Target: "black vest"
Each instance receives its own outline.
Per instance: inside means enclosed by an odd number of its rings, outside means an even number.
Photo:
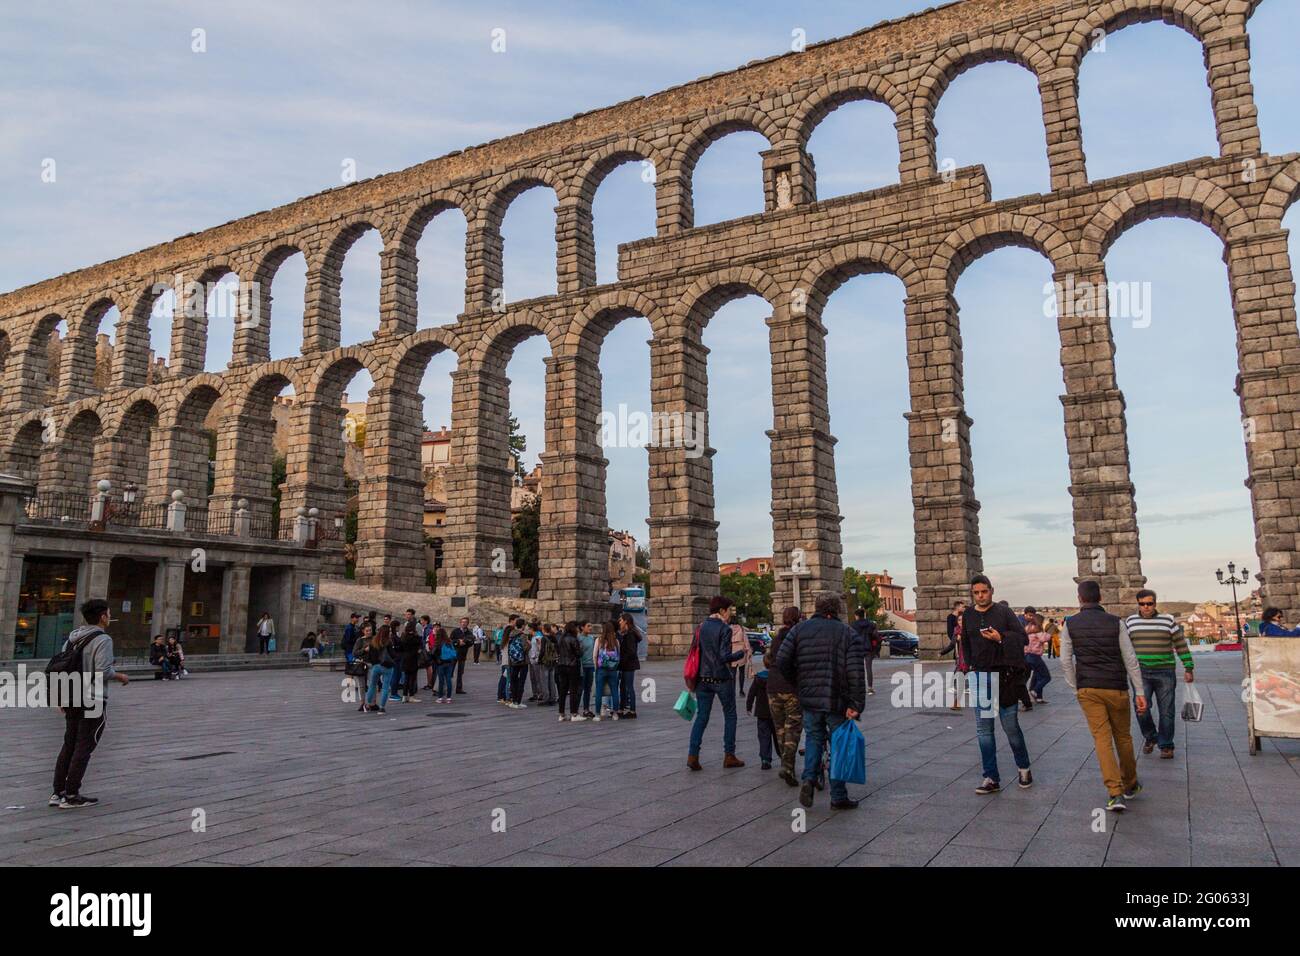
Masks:
[[[1078,614],[1065,619],[1076,665],[1077,688],[1128,690],[1127,675],[1119,644],[1120,618],[1107,612],[1099,605],[1084,605]]]

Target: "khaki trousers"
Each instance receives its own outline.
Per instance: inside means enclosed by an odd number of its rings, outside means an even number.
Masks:
[[[1094,739],[1095,748],[1104,783],[1110,796],[1119,796],[1137,784],[1137,772],[1130,727],[1131,718],[1129,696],[1125,690],[1082,688],[1077,691],[1077,697]]]

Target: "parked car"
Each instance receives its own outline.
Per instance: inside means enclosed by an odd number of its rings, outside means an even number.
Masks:
[[[770,642],[770,636],[761,631],[746,631],[746,635],[749,641],[749,643],[755,657],[761,657],[765,653]]]
[[[915,633],[899,630],[884,630],[880,632],[882,644],[888,643],[890,656],[919,656],[919,638]]]

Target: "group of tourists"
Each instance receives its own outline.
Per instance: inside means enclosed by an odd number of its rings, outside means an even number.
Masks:
[[[363,620],[354,612],[341,637],[347,673],[365,688],[357,711],[384,714],[389,702],[418,703],[417,689],[421,672],[426,675],[425,690],[434,690],[436,703],[452,703],[453,694],[464,694],[463,673],[471,652],[477,665],[485,654],[500,667],[496,701],[513,710],[524,710],[531,704],[544,707],[557,706],[560,722],[635,719],[637,698],[635,676],[640,667],[639,644],[643,637],[628,613],[597,627],[588,621],[570,621],[562,627],[516,615],[490,635],[465,617],[451,631],[408,608],[400,621],[388,614]]]
[[[1138,591],[1136,612],[1123,619],[1103,609],[1099,583],[1085,580],[1078,585],[1079,611],[1057,626],[1029,606],[1019,615],[1005,602],[995,602],[993,585],[984,574],[972,578],[969,602],[957,601],[949,618],[949,651],[955,657],[954,710],[967,701],[976,709],[976,734],[983,773],[976,794],[991,795],[1001,791],[994,722],[1000,723],[1010,745],[1021,790],[1034,785],[1029,752],[1017,713],[1046,703],[1045,689],[1053,678],[1044,660],[1055,643],[1064,679],[1074,691],[1092,735],[1107,795],[1106,810],[1120,813],[1143,789],[1138,777],[1131,731],[1130,688],[1145,755],[1159,749],[1162,760],[1174,758],[1176,660],[1182,664],[1185,683],[1194,681],[1194,662],[1181,628],[1171,615],[1159,613],[1154,590]],[[765,652],[746,706],[758,719],[762,769],[770,768],[773,742],[781,762],[780,779],[800,789],[800,802],[807,808],[826,777],[823,756],[828,740],[845,720],[858,720],[870,691],[865,682],[874,653],[868,628],[841,622],[841,596],[829,592],[818,597],[814,616],[804,621],[798,608],[785,608],[780,629]],[[724,710],[723,768],[744,767],[736,753],[735,672],[747,659],[733,639],[733,602],[720,595],[711,600],[709,617],[697,628],[692,647],[698,654],[698,676],[695,680],[696,711],[688,745],[687,768],[701,770],[700,753],[715,702]],[[856,808],[843,781],[829,777],[832,809]],[[794,775],[798,751],[805,755],[801,777]]]

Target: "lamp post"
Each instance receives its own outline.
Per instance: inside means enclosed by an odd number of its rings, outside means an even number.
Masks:
[[[851,598],[851,606],[849,610],[850,615],[856,612],[858,606],[857,601],[858,588],[856,584],[850,586],[849,591]]]
[[[1216,577],[1221,585],[1230,585],[1232,589],[1237,640],[1239,643],[1242,639],[1242,632],[1236,586],[1239,584],[1244,585],[1248,583],[1249,577],[1247,569],[1243,567],[1240,573],[1240,577],[1237,576],[1234,562],[1227,563],[1228,575],[1225,579],[1222,569],[1216,570]]]
[[[138,489],[134,482],[129,482],[124,486],[123,493],[123,503],[128,506],[133,505],[136,500]]]

